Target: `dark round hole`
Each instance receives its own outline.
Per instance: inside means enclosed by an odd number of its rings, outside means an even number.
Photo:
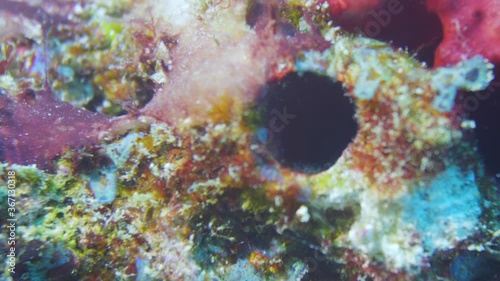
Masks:
[[[260,106],[264,113],[265,140],[267,149],[282,166],[290,168],[296,171],[308,173],[317,173],[327,169],[333,165],[354,137],[357,131],[357,124],[354,118],[355,110],[352,102],[345,94],[341,83],[334,81],[330,78],[312,73],[291,73],[279,81],[268,83],[264,91]]]

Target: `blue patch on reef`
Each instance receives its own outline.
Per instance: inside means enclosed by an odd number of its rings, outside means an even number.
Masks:
[[[89,182],[89,186],[93,193],[96,200],[101,204],[105,204],[113,202],[116,196],[117,188],[117,181],[116,168],[113,166],[108,166],[94,171],[89,175],[84,175],[84,178]]]
[[[458,255],[453,262],[450,269],[450,273],[454,281],[476,281],[493,280],[493,276],[499,273],[498,270],[499,264],[485,255],[483,254],[472,252],[466,252]]]
[[[137,270],[136,281],[148,281],[153,280],[149,273],[150,269],[150,261],[149,259],[141,258],[137,258],[136,261],[136,268]]]
[[[282,175],[279,169],[276,167],[272,165],[265,165],[261,167],[260,168],[260,177],[267,181],[276,181],[280,182],[282,179]]]
[[[256,130],[255,135],[258,141],[263,143],[267,143],[269,138],[269,134],[267,129],[265,128],[260,128]]]

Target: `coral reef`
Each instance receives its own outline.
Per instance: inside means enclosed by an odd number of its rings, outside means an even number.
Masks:
[[[0,233],[0,254],[9,259],[0,265],[2,280],[447,280],[500,280],[498,265],[500,260],[499,185],[481,160],[473,134],[476,123],[465,114],[460,92],[487,90],[494,78],[493,63],[497,62],[493,49],[455,48],[456,53],[443,53],[451,34],[445,23],[445,39],[437,50],[434,68],[419,58],[418,50],[399,48],[401,42],[385,42],[352,28],[364,21],[356,16],[387,5],[395,9],[394,1],[268,1],[220,0],[96,1],[70,2],[48,1],[3,1],[0,6],[0,29],[7,30],[0,39],[0,226],[8,231]],[[445,1],[426,2],[444,23],[448,16]],[[491,43],[487,29],[480,25],[477,37]],[[425,38],[433,37],[432,32],[424,31]]]
[[[435,54],[435,65],[440,66],[456,64],[462,60],[479,54],[493,62],[498,64],[500,51],[498,46],[500,22],[499,18],[500,8],[500,3],[494,0],[476,1],[464,0],[460,1],[440,0],[413,1],[395,0],[348,1],[324,0],[329,12],[334,20],[347,28],[370,37],[385,40],[391,40],[398,45],[419,51],[427,45],[435,45],[437,40],[441,40]],[[433,14],[437,15],[442,25],[442,36],[440,33],[441,29]]]

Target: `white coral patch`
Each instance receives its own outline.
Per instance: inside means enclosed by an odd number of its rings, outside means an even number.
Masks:
[[[168,22],[169,26],[174,33],[181,32],[185,28],[191,26],[195,22],[196,12],[194,1],[186,0],[164,0],[162,1],[150,1],[153,5],[154,9],[151,10],[154,18],[164,19]]]
[[[412,191],[396,199],[380,198],[376,191],[366,190],[360,197],[361,212],[358,218],[351,228],[346,238],[351,247],[369,256],[375,261],[383,261],[390,270],[399,270],[403,269],[409,271],[413,268],[419,267],[425,262],[425,258],[433,254],[436,250],[452,248],[456,242],[464,239],[473,234],[476,230],[481,212],[480,203],[480,194],[475,183],[475,174],[471,171],[463,172],[457,166],[452,166],[430,181],[414,184]]]
[[[438,92],[433,102],[433,106],[438,110],[442,112],[447,112],[453,109],[456,95],[458,89],[462,89],[470,91],[478,91],[486,88],[493,78],[493,74],[492,71],[493,65],[479,55],[464,61],[451,68],[438,68],[434,74],[431,83],[432,87]]]
[[[452,166],[426,185],[417,186],[415,194],[409,194],[400,199],[404,207],[403,219],[408,223],[416,225],[418,232],[422,234],[424,251],[431,252],[437,249],[453,248],[455,242],[465,239],[469,235],[473,234],[478,223],[478,218],[481,213],[480,200],[480,194],[475,182],[475,175],[471,170],[464,173],[457,167]]]

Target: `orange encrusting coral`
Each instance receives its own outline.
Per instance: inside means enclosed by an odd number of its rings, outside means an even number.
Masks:
[[[332,49],[332,53],[326,56],[329,66],[327,73],[343,83],[356,104],[356,117],[359,127],[357,135],[345,152],[347,169],[360,171],[369,182],[369,187],[379,191],[380,195],[392,195],[404,193],[412,182],[435,176],[446,169],[453,162],[466,163],[473,162],[470,152],[464,152],[462,148],[462,140],[466,126],[453,110],[455,106],[455,96],[459,88],[471,90],[486,86],[492,78],[491,67],[484,59],[477,57],[463,62],[452,68],[440,68],[430,71],[421,63],[413,59],[401,59],[402,50],[395,51],[386,45],[371,41],[370,47],[361,47],[361,43],[369,43],[363,39],[339,40]],[[482,73],[473,79],[467,79],[470,72]]]
[[[359,117],[365,125],[361,126],[358,137],[352,143],[350,149],[352,156],[352,163],[355,169],[362,171],[378,190],[384,193],[398,191],[404,186],[404,181],[419,178],[425,175],[435,174],[443,170],[445,166],[443,155],[445,149],[436,149],[433,144],[420,141],[416,135],[419,129],[415,128],[416,124],[412,124],[411,117],[407,116],[393,104],[386,102],[377,105],[375,100],[363,105],[364,110],[359,112]]]

